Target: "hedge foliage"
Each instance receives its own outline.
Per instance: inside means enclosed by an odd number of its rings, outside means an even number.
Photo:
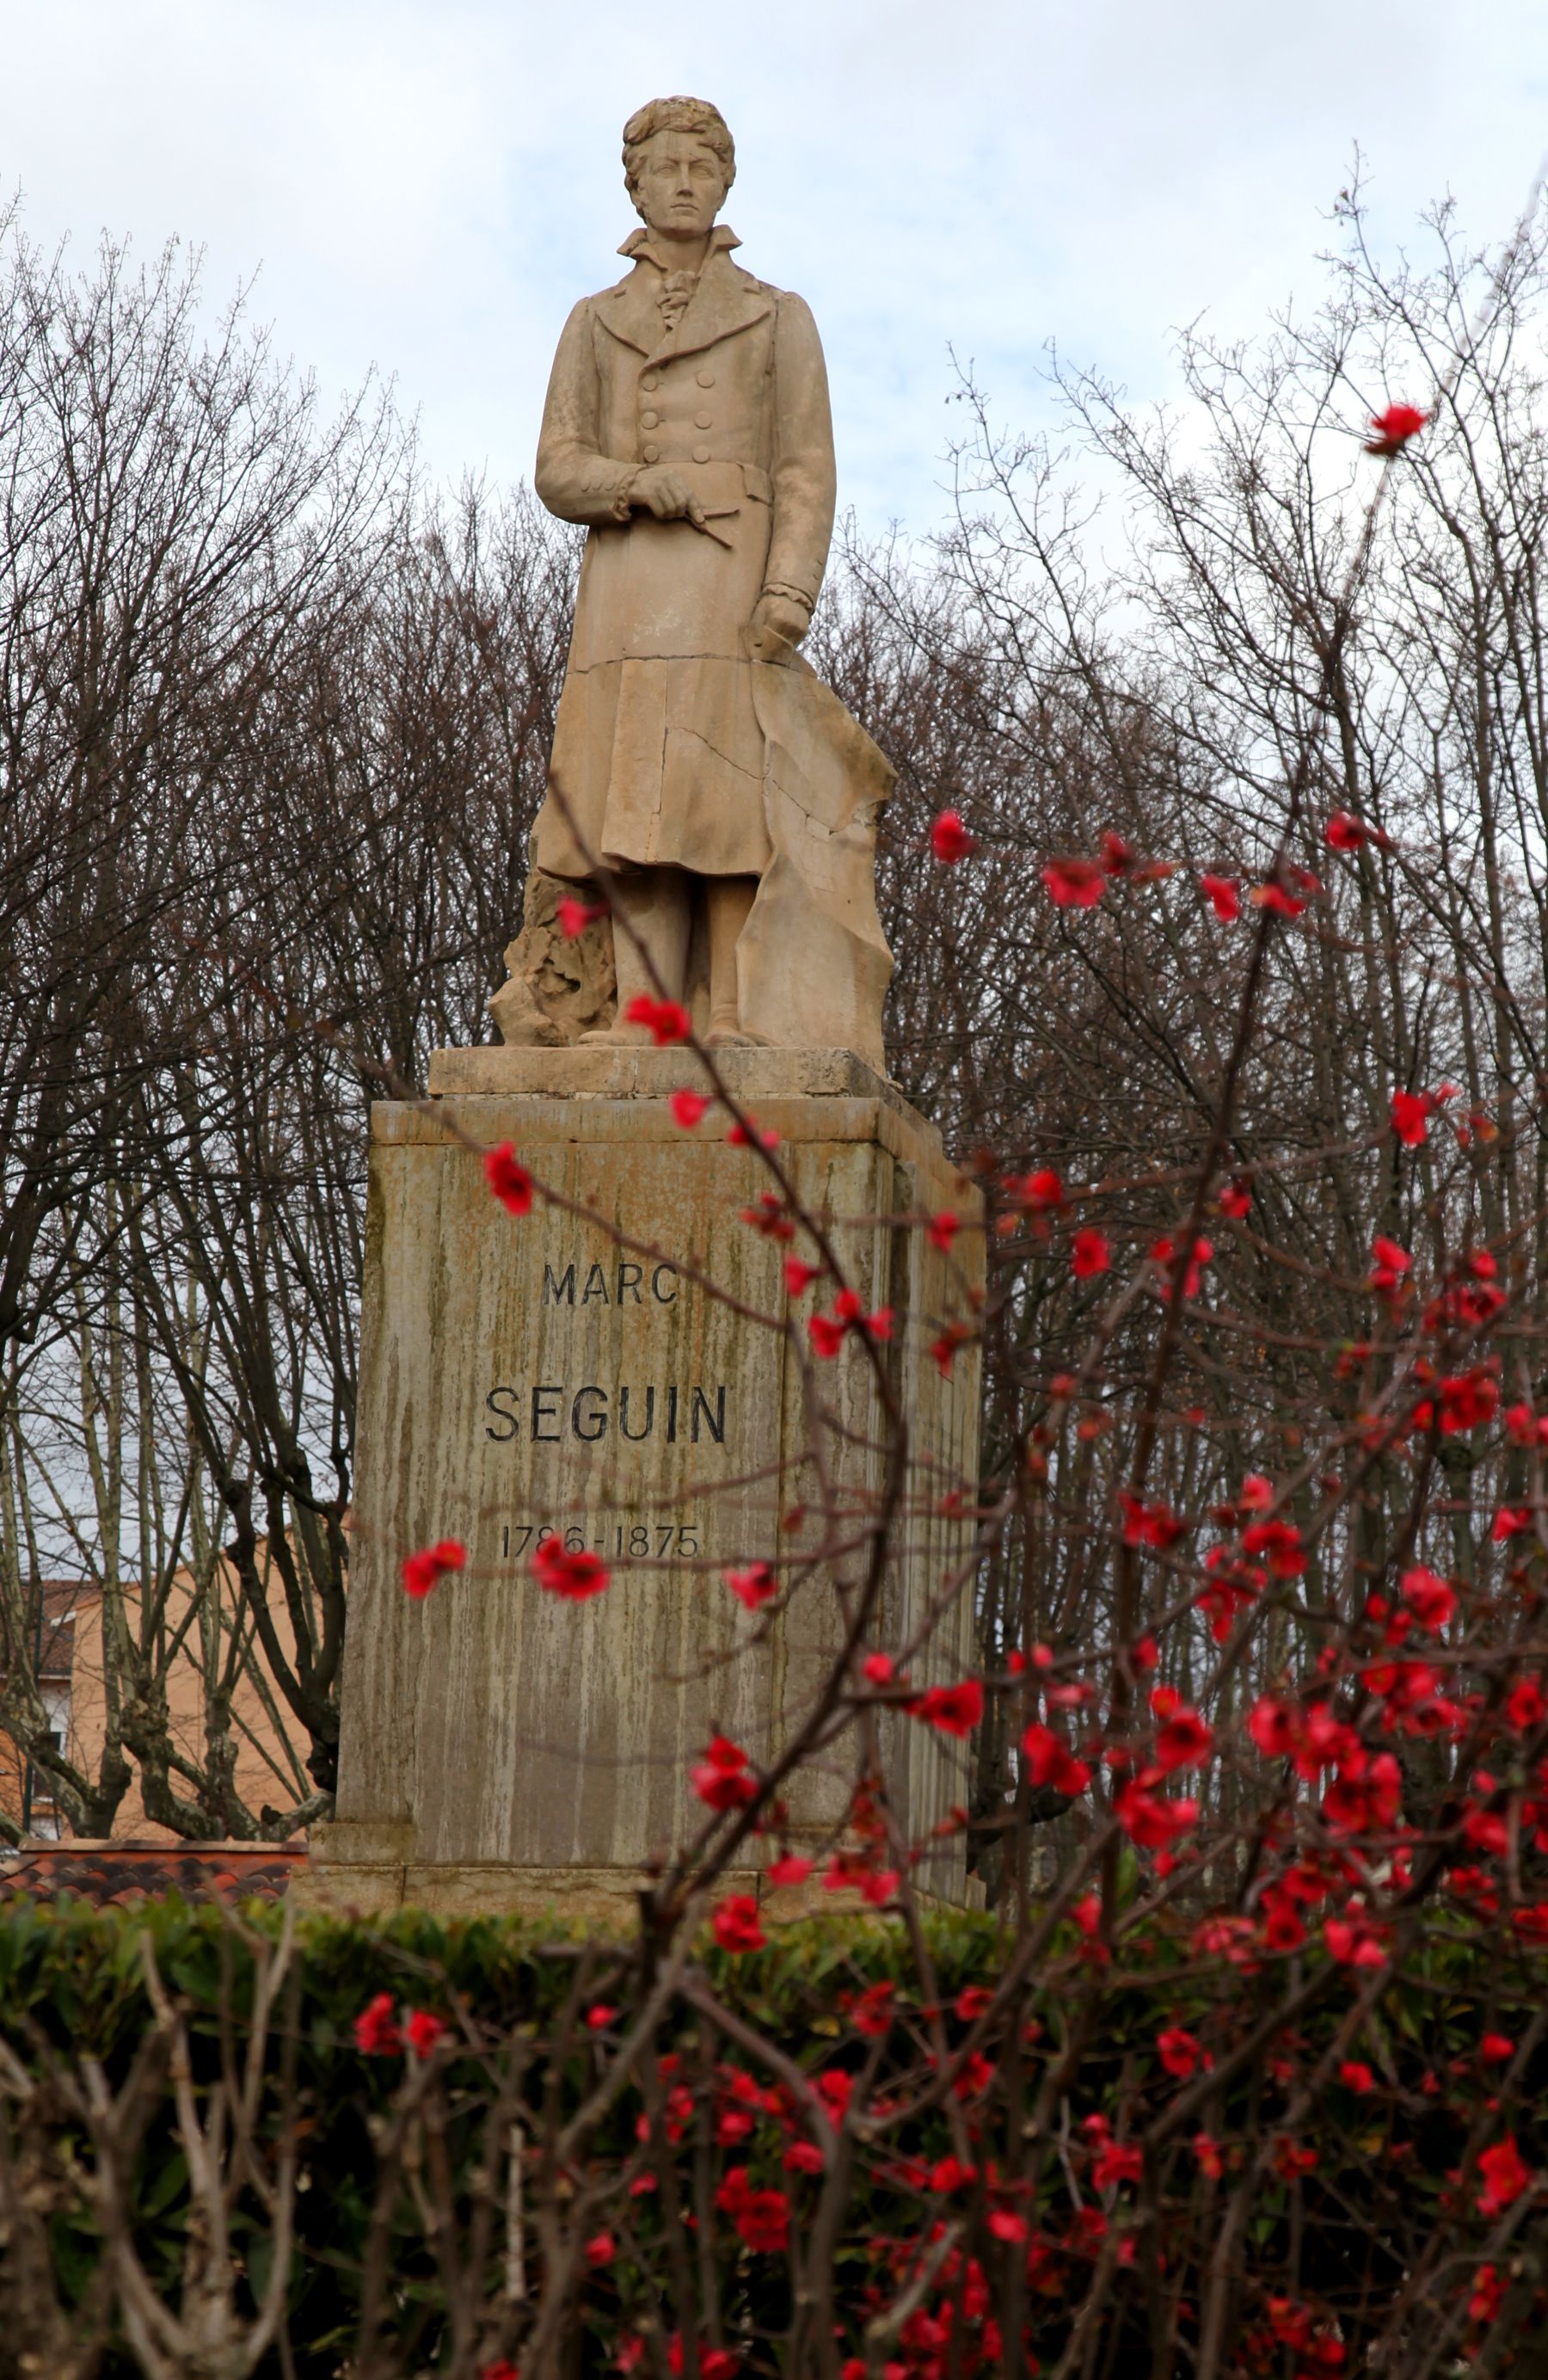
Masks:
[[[271,2278],[277,2230],[271,2185],[286,2139],[296,2147],[295,2237],[283,2293],[285,2341],[246,2366],[265,2374],[485,2372],[524,2330],[569,2216],[596,2242],[570,2283],[569,2369],[671,2368],[683,2297],[708,2372],[780,2370],[795,2322],[791,2248],[819,2217],[826,2180],[797,2093],[804,2075],[831,2110],[859,2079],[876,2105],[917,2090],[941,2039],[959,2046],[1000,1977],[1008,1949],[989,1918],[934,1918],[926,1933],[939,2021],[919,2005],[914,1954],[898,1928],[876,1920],[819,1920],[785,1929],[752,1957],[705,1950],[671,1995],[649,2054],[587,2135],[584,2171],[522,2214],[523,2301],[511,2301],[511,2142],[533,2157],[607,2069],[652,1982],[629,1947],[505,1920],[443,1925],[409,1912],[376,1925],[306,1920],[257,2042],[252,2016],[283,1933],[272,1909],[230,1914],[170,1900],[134,1912],[12,1902],[0,1916],[6,2330],[18,2370],[50,2375],[62,2337],[109,2380],[147,2368],[127,2344],[100,2183],[104,2152],[122,2168],[127,2225],[140,2269],[165,2307],[187,2307],[209,2236],[177,2116],[175,2036],[182,2021],[193,2104],[206,2131],[220,2097],[237,2319],[250,2322]],[[1372,1999],[1369,1976],[1310,1961],[1294,2030],[1232,2077],[1229,2051],[1282,1997],[1286,1972],[1200,1957],[1184,1932],[1151,1935],[1109,1967],[1068,1926],[1006,2034],[949,2095],[855,2159],[842,2187],[834,2314],[846,2358],[864,2353],[865,2318],[894,2297],[919,2240],[950,2225],[955,2339],[925,2331],[896,2345],[893,2372],[987,2370],[1010,2307],[1045,2363],[1058,2363],[1096,2259],[1111,2265],[1101,2371],[1148,2373],[1141,2260],[1186,2290],[1236,2181],[1255,2160],[1266,2172],[1251,2216],[1254,2262],[1270,2280],[1294,2252],[1298,2303],[1341,2309],[1322,2369],[1352,2368],[1360,2307],[1387,2318],[1418,2240],[1462,2209],[1455,2286],[1467,2299],[1489,2222],[1467,2217],[1472,2159],[1498,2125],[1499,2037],[1525,2044],[1509,2119],[1522,2156],[1541,2166],[1548,2138],[1531,2112],[1545,2081],[1541,1960],[1524,1952],[1512,1969],[1462,1931],[1426,1944]],[[379,1995],[447,2024],[430,2056],[362,2053],[355,2022]],[[1199,2110],[1131,2175],[1104,2148],[1136,2137],[1167,2094],[1198,2085]],[[1051,2152],[1031,2193],[1015,2192],[1037,2081],[1061,2064]],[[1157,2043],[1181,2027],[1208,2046],[1196,2077],[1180,2084]],[[236,2147],[244,2087],[251,2091],[250,2176]],[[1249,2306],[1236,2371],[1258,2370]],[[1172,2243],[1156,2260],[1134,2257],[1145,2236]],[[1264,2371],[1286,2366],[1265,2329]],[[1305,2087],[1336,2056],[1329,2087]],[[773,2072],[757,2037],[791,2068]]]

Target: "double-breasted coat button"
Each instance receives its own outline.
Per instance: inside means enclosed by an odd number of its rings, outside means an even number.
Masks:
[[[707,388],[715,385],[715,376],[713,372],[708,370],[699,370],[695,376],[698,385]]]
[[[659,452],[659,446],[654,443],[647,443],[641,449],[643,460],[647,463],[653,463],[658,460]]]
[[[695,426],[700,429],[707,430],[712,426],[712,417],[705,412],[700,412],[695,417]]]
[[[659,419],[658,411],[647,409],[641,413],[640,419],[642,427],[651,429],[656,427]]]
[[[658,385],[658,380],[654,374],[643,376],[640,383],[641,389],[647,393],[651,393],[655,391]]]
[[[700,446],[694,447],[693,454],[693,459],[699,464],[707,463],[710,459],[710,451],[707,446]]]

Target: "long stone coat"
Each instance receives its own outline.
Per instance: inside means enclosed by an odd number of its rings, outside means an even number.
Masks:
[[[634,267],[618,284],[574,307],[561,338],[548,392],[536,471],[537,493],[552,513],[589,528],[550,769],[589,842],[610,863],[675,864],[699,874],[761,873],[770,856],[763,804],[763,744],[754,712],[744,629],[766,584],[796,590],[815,603],[826,565],[834,515],[835,474],[826,371],[816,326],[804,300],[760,282],[731,261],[736,236],[721,225],[675,333],[664,328],[661,262],[643,229],[623,245]],[[627,486],[643,464],[676,465],[708,514],[710,533],[627,509]],[[551,801],[539,818],[534,856],[544,869],[584,877],[585,859]]]
[[[574,308],[560,341],[549,385],[534,481],[540,499],[558,516],[587,527],[566,677],[561,696],[550,775],[574,814],[578,836],[550,793],[535,823],[531,857],[545,873],[584,880],[590,848],[612,866],[676,866],[697,875],[756,875],[761,888],[738,947],[743,1028],[771,1043],[850,1047],[881,1061],[880,1007],[892,964],[874,908],[874,820],[893,780],[889,764],[798,656],[783,666],[750,657],[745,633],[760,592],[779,589],[816,601],[826,565],[835,507],[835,471],[826,370],[816,326],[804,300],[756,279],[731,261],[736,235],[720,225],[688,304],[671,330],[660,305],[666,269],[643,229],[623,244],[633,268],[616,284]],[[707,531],[630,510],[629,490],[641,467],[660,462],[680,468],[708,517]]]

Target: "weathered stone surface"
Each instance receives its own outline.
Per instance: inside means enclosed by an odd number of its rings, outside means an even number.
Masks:
[[[723,1115],[685,1135],[673,1124],[663,1093],[696,1079],[686,1052],[594,1049],[438,1052],[435,1081],[457,1096],[374,1110],[357,1503],[338,1822],[318,1833],[308,1897],[369,1909],[409,1897],[442,1910],[564,1904],[583,1914],[634,1890],[649,1859],[698,1828],[686,1768],[718,1726],[766,1758],[784,1742],[832,1657],[840,1617],[829,1572],[815,1567],[765,1637],[722,1584],[721,1569],[780,1549],[792,1564],[816,1541],[814,1523],[780,1526],[818,1494],[779,1245],[738,1220],[768,1180],[754,1152],[726,1146]],[[914,1438],[914,1497],[877,1640],[896,1646],[965,1550],[964,1523],[938,1512],[947,1488],[976,1480],[977,1365],[970,1349],[943,1381],[927,1345],[961,1297],[921,1230],[889,1230],[889,1216],[973,1206],[929,1128],[887,1084],[846,1052],[726,1051],[806,1202],[828,1214],[850,1276],[867,1304],[895,1307],[894,1374]],[[858,1510],[880,1475],[868,1367],[853,1348],[817,1370],[825,1459]],[[889,1720],[882,1746],[915,1834],[966,1795],[966,1751],[914,1722]],[[532,1581],[529,1553],[547,1527],[602,1553],[615,1572],[610,1590],[581,1606],[554,1600]],[[589,1220],[549,1204],[516,1221],[487,1192],[478,1150],[509,1140],[541,1182],[595,1212]],[[469,1565],[418,1605],[400,1591],[403,1555],[446,1535],[466,1540]],[[795,1836],[815,1839],[842,1810],[848,1782],[838,1767],[802,1773],[789,1795]],[[916,1676],[952,1675],[970,1659],[964,1597],[954,1640],[914,1667]],[[961,1848],[953,1845],[920,1876],[937,1894],[962,1897]],[[691,1260],[762,1322],[720,1303],[683,1269]],[[959,1240],[968,1269],[981,1266],[981,1240]]]

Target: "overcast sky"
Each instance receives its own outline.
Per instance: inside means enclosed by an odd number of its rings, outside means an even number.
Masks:
[[[654,0],[1,0],[0,186],[21,188],[31,234],[91,248],[103,228],[152,250],[172,235],[202,247],[212,297],[258,272],[254,310],[332,393],[356,383],[372,364],[393,376],[436,472],[526,476],[551,348],[569,303],[614,278],[613,249],[632,225],[618,164],[622,120],[647,96],[687,90],[720,104],[738,140],[739,177],[727,210],[750,270],[808,297],[825,339],[833,386],[841,492],[869,528],[938,521],[954,349],[974,363],[1002,422],[1038,422],[1046,343],[1121,380],[1137,398],[1167,394],[1174,326],[1204,313],[1222,333],[1251,332],[1280,300],[1314,297],[1329,211],[1358,142],[1366,157],[1378,236],[1389,248],[1411,239],[1421,208],[1449,188],[1481,239],[1507,233],[1548,140],[1548,12],[1539,0],[779,0],[705,6]]]

